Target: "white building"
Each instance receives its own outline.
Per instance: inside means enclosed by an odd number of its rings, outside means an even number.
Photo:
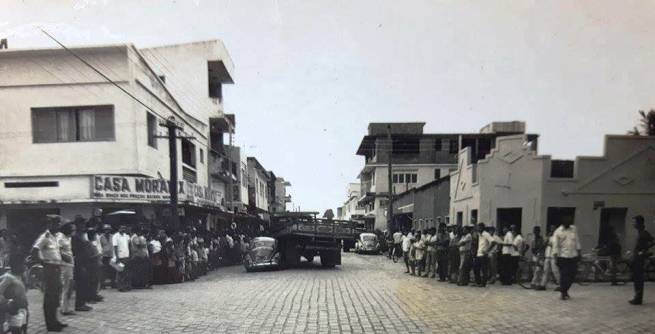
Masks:
[[[469,148],[460,151],[458,171],[451,173],[450,208],[451,220],[463,225],[476,221],[501,228],[513,224],[519,226],[524,235],[530,234],[534,226],[541,226],[544,231],[547,225],[557,226],[564,220],[571,220],[579,230],[583,247],[588,250],[603,241],[608,226],[612,226],[619,235],[625,250],[632,248],[635,236],[629,220],[636,215],[643,215],[649,223],[655,219],[655,137],[609,135],[605,137],[604,155],[599,157],[579,157],[574,161],[552,160],[550,156],[538,156],[536,137],[518,135],[498,138],[496,148],[484,159],[471,164]]]
[[[344,204],[341,208],[342,212],[339,219],[348,220],[355,220],[359,221],[363,219],[365,212],[364,208],[359,204],[359,199],[361,195],[361,183],[349,183],[347,189],[347,199]]]
[[[166,72],[166,66],[157,63],[148,50],[143,51],[130,44],[72,48],[73,51],[139,100],[133,99],[62,48],[0,51],[0,126],[5,134],[0,141],[0,225],[27,231],[23,237],[27,240],[42,229],[41,221],[45,214],[56,213],[70,219],[79,214],[87,218],[103,209],[104,213],[119,209],[133,209],[146,218],[161,217],[168,197],[169,160],[168,141],[155,136],[166,132],[158,124],[172,117],[184,127],[180,135],[194,137],[177,141],[179,177],[181,181],[180,200],[188,219],[206,217],[208,211],[200,208],[223,209],[224,193],[208,189],[207,149],[210,135],[210,119],[223,117],[221,100],[212,96],[211,89],[224,83],[232,83],[233,64],[219,40],[202,43],[211,46],[211,51],[192,52],[184,45],[170,47],[188,51],[184,57],[195,63],[184,71]],[[159,60],[170,64],[177,61],[161,55]]]
[[[248,175],[248,184],[249,204],[250,212],[253,213],[265,215],[269,212],[269,192],[268,188],[269,176],[268,172],[259,162],[255,157],[247,157]]]
[[[383,230],[387,229],[387,211],[389,194],[388,163],[390,156],[392,163],[392,193],[398,194],[436,180],[457,168],[457,154],[463,147],[470,147],[474,152],[473,156],[475,160],[483,158],[494,147],[496,136],[525,133],[525,122],[494,122],[482,128],[479,133],[423,133],[424,123],[369,123],[367,134],[362,140],[356,154],[365,157],[365,164],[358,176],[361,184],[361,195],[358,204],[365,209],[364,219],[368,227]],[[392,138],[389,142],[388,135]]]

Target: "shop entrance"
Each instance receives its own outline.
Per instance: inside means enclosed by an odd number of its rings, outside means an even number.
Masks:
[[[606,244],[611,228],[617,234],[622,245],[625,245],[626,222],[627,208],[602,208],[599,229],[599,234],[598,245],[602,245]]]
[[[522,231],[522,208],[498,208],[496,220],[497,224],[497,229],[501,234],[504,228],[509,229],[511,225],[516,225],[518,231]]]

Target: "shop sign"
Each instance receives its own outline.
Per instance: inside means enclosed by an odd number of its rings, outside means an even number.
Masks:
[[[128,200],[137,200],[151,202],[162,202],[170,200],[169,181],[164,179],[159,179],[143,177],[103,175],[92,175],[91,193],[91,197],[97,199]],[[178,181],[178,200],[181,202],[189,202],[203,206],[222,206],[224,200],[222,192],[203,186],[193,183],[185,181]]]

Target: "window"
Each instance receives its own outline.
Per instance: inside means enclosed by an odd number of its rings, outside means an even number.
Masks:
[[[222,101],[223,96],[222,95],[222,86],[220,82],[217,83],[215,82],[209,84],[209,97],[212,98],[217,98]]]
[[[435,138],[435,151],[441,151],[442,149],[442,140],[441,138],[437,138],[436,140]]]
[[[182,139],[181,141],[182,153],[182,162],[187,165],[195,168],[196,166],[196,158],[195,145],[190,141],[186,139]]]
[[[60,184],[56,181],[37,181],[35,182],[5,182],[4,185],[5,188],[29,188],[50,187],[58,187]]]
[[[392,183],[398,183],[402,184],[409,183],[417,183],[417,174],[415,173],[394,173],[392,176]]]
[[[157,133],[157,124],[156,117],[150,113],[147,113],[147,129],[148,141],[148,145],[154,148],[157,148],[157,138],[155,137]]]
[[[434,179],[436,180],[440,179],[441,175],[441,170],[438,168],[434,170]]]
[[[419,140],[418,138],[394,138],[392,141],[392,154],[419,154],[420,149]]]
[[[32,108],[32,121],[33,143],[39,143],[68,142],[91,141],[107,141],[114,140],[114,115],[113,106],[107,106],[56,107],[52,108]]]
[[[478,220],[478,211],[477,209],[473,209],[472,211],[471,209],[471,213],[470,222],[472,224],[477,224]]]
[[[199,159],[201,164],[204,164],[204,151],[203,149],[199,149]]]
[[[568,160],[551,160],[551,177],[556,178],[573,178],[574,174],[574,161]]]
[[[453,154],[454,153],[458,153],[459,150],[458,145],[458,141],[456,138],[452,138],[448,140],[449,144],[449,153]]]

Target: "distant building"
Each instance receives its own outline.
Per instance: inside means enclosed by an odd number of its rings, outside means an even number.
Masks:
[[[431,228],[436,228],[441,223],[449,224],[450,186],[450,177],[446,176],[430,182],[418,187],[410,189],[402,193],[395,196],[393,202],[394,224],[394,229],[407,230],[413,229],[420,230]]]
[[[255,157],[247,157],[248,173],[248,192],[249,204],[248,209],[249,213],[257,214],[261,217],[268,217],[269,209],[269,193],[268,186],[270,177],[268,172],[259,162]]]
[[[273,193],[274,195],[271,201],[271,212],[274,213],[286,212],[287,210],[286,204],[291,202],[291,195],[288,195],[286,188],[291,186],[291,183],[287,181],[281,177],[276,177],[273,183]]]
[[[604,155],[597,157],[579,157],[573,161],[554,160],[549,156],[537,155],[537,136],[516,135],[497,138],[495,147],[486,158],[475,162],[472,158],[472,151],[466,148],[459,153],[459,169],[451,174],[450,195],[451,199],[450,216],[456,223],[464,225],[481,222],[501,229],[510,225],[517,225],[526,236],[532,232],[533,226],[541,226],[544,231],[548,225],[558,226],[564,221],[568,220],[577,226],[583,247],[588,250],[603,242],[610,227],[617,232],[625,250],[632,248],[635,234],[630,222],[634,215],[643,215],[649,223],[655,219],[655,137],[615,135],[605,136]]]
[[[361,186],[361,195],[358,203],[366,210],[364,218],[368,224],[382,230],[386,229],[387,219],[386,214],[389,196],[387,163],[390,155],[393,163],[392,180],[392,190],[395,195],[441,178],[457,168],[457,154],[463,147],[470,147],[475,161],[484,157],[494,146],[496,137],[514,134],[521,134],[525,132],[525,124],[521,122],[495,122],[486,126],[478,133],[423,134],[424,123],[369,123],[368,133],[362,140],[356,154],[365,157],[365,164],[359,175]],[[387,138],[388,127],[391,134],[391,142]]]
[[[347,189],[347,199],[342,208],[342,214],[340,219],[347,220],[352,220],[360,222],[364,222],[363,217],[364,219],[365,212],[364,208],[359,204],[359,200],[361,195],[361,183],[349,183]]]

